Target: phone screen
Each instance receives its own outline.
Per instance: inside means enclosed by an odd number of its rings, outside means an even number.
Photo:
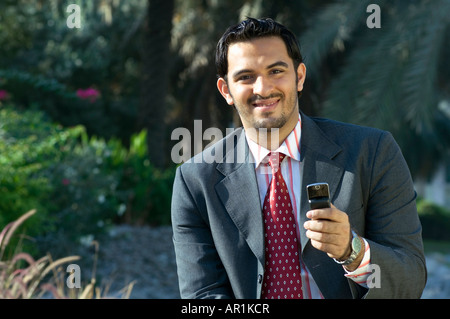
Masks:
[[[328,184],[324,183],[315,183],[317,184],[312,184],[307,186],[308,192],[308,198],[310,199],[314,199],[322,197],[329,197],[329,189]]]
[[[329,208],[330,206],[330,202],[329,187],[327,183],[314,183],[316,184],[311,184],[307,186],[307,193],[311,209]]]

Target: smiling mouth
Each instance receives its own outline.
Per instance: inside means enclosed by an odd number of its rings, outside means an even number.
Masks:
[[[266,100],[258,100],[252,103],[253,106],[257,108],[268,109],[274,108],[278,103],[281,100],[279,99],[270,99]]]

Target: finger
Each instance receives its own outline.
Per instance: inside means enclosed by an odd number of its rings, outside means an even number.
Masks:
[[[338,258],[345,254],[348,247],[348,243],[345,239],[338,235],[334,234],[328,234],[310,231],[309,230],[306,232],[306,236],[311,239],[310,240],[311,245],[317,249],[322,251],[326,253],[333,258]]]
[[[310,220],[306,221],[303,225],[306,230],[309,230],[317,232],[329,233],[333,234],[344,235],[346,236],[349,232],[350,230],[350,226],[348,223],[342,222],[330,221],[332,220],[316,219],[318,220]]]
[[[342,237],[340,235],[331,233],[318,232],[310,230],[306,230],[306,236],[312,240],[323,243],[324,244],[329,244],[337,246],[340,246],[344,241]]]
[[[331,204],[331,208],[321,209],[311,210],[307,212],[306,216],[311,219],[314,220],[323,219],[338,222],[345,222],[349,219],[346,213],[341,211]]]
[[[331,208],[327,208],[325,209],[319,209],[308,211],[306,215],[307,217],[313,220],[333,220],[333,214]]]
[[[342,255],[340,247],[332,243],[318,241],[311,239],[310,244],[315,248],[326,253],[331,257],[338,256],[338,255],[341,256]]]
[[[345,253],[337,246],[329,243],[325,243],[313,240],[311,240],[311,245],[315,248],[326,253],[329,257],[334,258],[339,258]]]
[[[319,219],[315,220],[311,220],[307,221],[303,224],[305,229],[317,232],[332,233],[339,233],[339,224],[333,221],[322,219]]]

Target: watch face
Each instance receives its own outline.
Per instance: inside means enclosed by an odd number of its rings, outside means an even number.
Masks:
[[[361,249],[361,241],[358,236],[354,236],[356,237],[353,237],[352,243],[352,247],[353,251],[354,252],[358,255]]]

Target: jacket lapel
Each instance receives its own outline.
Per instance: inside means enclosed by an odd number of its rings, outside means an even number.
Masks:
[[[346,281],[342,281],[336,282],[336,278],[343,277],[343,269],[324,253],[312,247],[310,241],[306,236],[306,230],[302,226],[305,221],[307,221],[306,214],[310,209],[306,191],[306,186],[311,183],[324,182],[329,184],[331,202],[333,203],[345,169],[334,160],[343,149],[328,138],[312,119],[302,114],[301,162],[300,167],[302,176],[300,214],[301,228],[302,258],[312,275],[322,294],[326,298],[331,298],[340,295],[345,295]]]
[[[261,264],[264,265],[264,232],[260,201],[255,172],[254,165],[250,160],[249,149],[246,140],[244,131],[240,130],[237,134],[237,142],[234,149],[228,151],[225,156],[223,162],[217,165],[217,169],[226,177],[215,186],[216,191],[226,210],[236,226],[244,237],[248,245]]]
[[[313,183],[324,182],[329,183],[330,195],[332,203],[344,171],[344,169],[333,160],[342,150],[340,146],[328,139],[312,119],[302,114],[302,129],[301,144],[300,171],[302,176],[300,194],[301,192],[300,214],[301,226],[307,220],[306,216],[306,212],[310,210],[309,204],[306,191],[306,186]],[[308,240],[306,236],[306,232],[304,228],[300,226],[302,238],[302,248],[307,244]]]

